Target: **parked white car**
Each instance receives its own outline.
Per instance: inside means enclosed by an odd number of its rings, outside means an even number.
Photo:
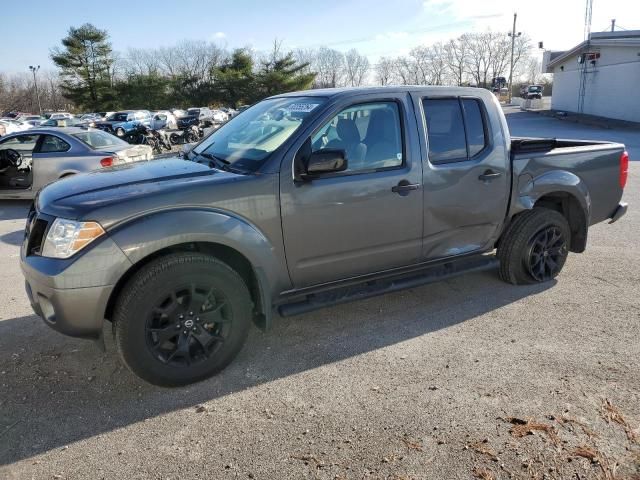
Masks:
[[[47,114],[44,116],[48,119],[52,119],[55,120],[69,118],[69,119],[73,118],[73,114],[66,112],[55,112],[53,113]]]
[[[176,118],[172,112],[168,111],[158,111],[153,114],[151,119],[150,128],[154,130],[165,129],[177,129],[177,122]]]
[[[229,118],[228,114],[225,112],[221,110],[214,110],[212,111],[213,115],[213,119],[215,123],[222,123],[226,122]]]
[[[0,122],[4,127],[6,134],[21,132],[29,129],[33,127],[29,123],[16,121],[17,120],[4,118],[0,120]]]

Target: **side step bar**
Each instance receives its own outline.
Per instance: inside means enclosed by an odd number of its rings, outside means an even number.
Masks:
[[[295,316],[330,306],[368,298],[388,293],[415,287],[451,278],[464,273],[483,271],[496,268],[499,262],[495,256],[483,255],[439,264],[426,269],[420,272],[414,272],[400,276],[395,276],[377,280],[367,281],[357,285],[336,288],[325,292],[308,294],[304,300],[282,304],[277,307],[279,314],[284,317]]]

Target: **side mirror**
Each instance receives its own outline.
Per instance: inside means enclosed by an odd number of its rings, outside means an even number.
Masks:
[[[305,176],[310,177],[318,175],[339,172],[346,170],[348,166],[348,162],[344,150],[332,149],[326,149],[311,153],[309,157],[306,168]]]

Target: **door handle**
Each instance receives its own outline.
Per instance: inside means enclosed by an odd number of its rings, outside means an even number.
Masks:
[[[487,170],[477,178],[479,179],[479,180],[487,182],[499,177],[503,174],[502,173],[491,170]]]
[[[395,186],[391,188],[392,192],[397,193],[402,196],[409,195],[410,191],[419,189],[420,185],[418,184],[411,184],[407,179],[401,181]]]

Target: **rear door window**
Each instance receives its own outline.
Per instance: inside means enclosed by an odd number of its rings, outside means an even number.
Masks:
[[[429,158],[432,163],[444,163],[468,160],[464,124],[461,107],[458,98],[448,98],[446,99],[424,99],[423,104],[427,126],[429,154]]]
[[[435,164],[465,161],[474,157],[484,150],[488,143],[487,126],[480,100],[471,98],[428,98],[423,100],[423,104],[427,127],[429,158],[430,162]]]
[[[468,149],[470,159],[485,149],[487,143],[485,129],[485,124],[482,110],[479,102],[477,99],[465,98],[462,101],[465,119]]]

